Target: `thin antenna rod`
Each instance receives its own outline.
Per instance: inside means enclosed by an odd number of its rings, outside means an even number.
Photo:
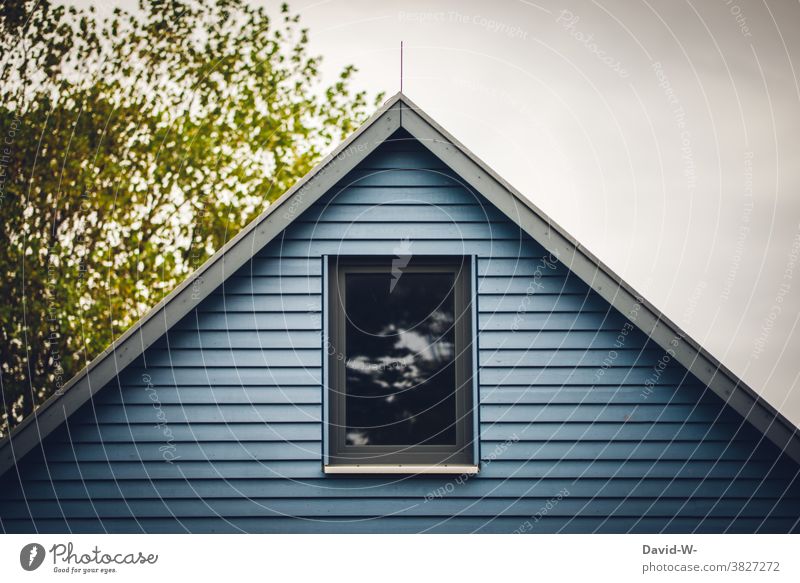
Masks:
[[[403,90],[403,41],[401,41],[400,46],[400,91],[402,94]]]

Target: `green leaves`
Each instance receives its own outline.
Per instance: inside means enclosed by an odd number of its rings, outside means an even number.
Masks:
[[[347,67],[330,87],[320,85],[319,57],[308,55],[308,34],[286,5],[271,19],[265,10],[238,0],[220,0],[210,3],[169,1],[142,2],[136,17],[118,9],[104,22],[94,14],[34,0],[6,2],[0,10],[3,85],[0,89],[0,141],[14,133],[4,164],[4,186],[0,209],[4,244],[0,250],[3,300],[0,310],[0,372],[2,376],[3,424],[14,425],[42,402],[304,174],[333,145],[355,129],[382,95],[373,99],[350,88],[355,68]]]

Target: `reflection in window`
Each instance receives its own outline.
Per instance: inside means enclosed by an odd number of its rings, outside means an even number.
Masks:
[[[454,273],[405,273],[398,279],[389,272],[377,273],[347,273],[344,281],[346,302],[345,349],[346,363],[345,436],[347,445],[448,445],[456,443],[454,296]]]

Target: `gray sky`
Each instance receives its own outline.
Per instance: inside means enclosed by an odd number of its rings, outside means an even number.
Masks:
[[[797,1],[657,0],[443,2],[334,0],[323,2],[303,0],[290,4],[310,30],[312,52],[326,56],[323,70],[330,80],[347,63],[361,69],[355,84],[391,95],[399,89],[399,42],[405,41],[404,92],[486,162],[794,422],[800,425],[800,236],[800,5]]]
[[[311,32],[312,48],[325,56],[331,74],[348,62],[360,67],[359,82],[369,89],[396,92],[399,87],[398,46],[405,41],[404,91],[425,110],[787,416],[800,425],[800,134],[800,2],[711,1],[493,2],[334,1],[293,3]]]

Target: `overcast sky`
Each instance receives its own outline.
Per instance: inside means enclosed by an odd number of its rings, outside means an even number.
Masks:
[[[330,80],[347,63],[359,67],[357,86],[393,95],[399,88],[399,43],[405,41],[404,92],[428,113],[789,418],[800,425],[800,86],[800,5],[799,1],[656,0],[440,2],[331,0],[326,2],[303,1],[290,3],[310,31],[312,51],[325,56],[324,71]]]

